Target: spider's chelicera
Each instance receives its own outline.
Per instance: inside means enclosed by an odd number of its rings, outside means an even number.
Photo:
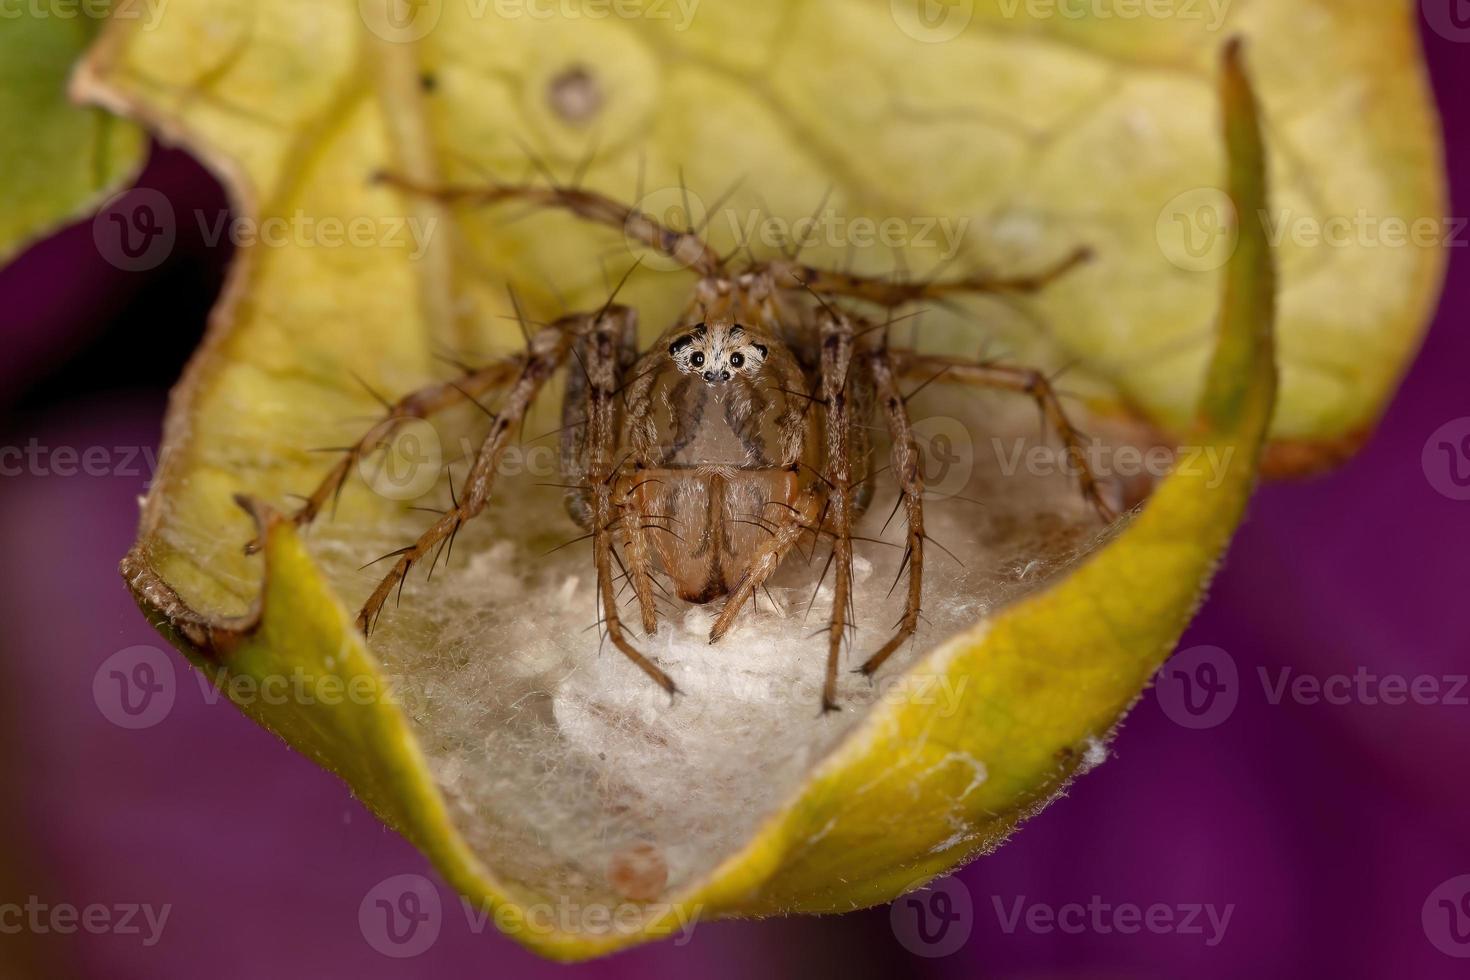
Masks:
[[[709,634],[718,641],[805,535],[831,545],[826,567],[835,575],[822,703],[833,710],[839,654],[853,618],[853,524],[869,504],[878,472],[869,470],[870,434],[880,418],[891,439],[891,462],[884,475],[896,483],[906,522],[904,612],[892,635],[857,668],[869,677],[913,634],[919,622],[926,546],[921,455],[900,385],[907,379],[938,380],[1021,392],[1034,398],[1079,463],[1083,458],[1079,441],[1045,376],[1023,367],[929,355],[889,344],[885,321],[870,319],[856,308],[891,310],[914,301],[961,293],[1024,293],[1039,289],[1087,257],[1082,250],[1031,276],[923,281],[879,279],[809,267],[793,257],[754,262],[736,272],[695,233],[664,228],[648,215],[590,191],[556,186],[428,187],[390,176],[382,179],[408,193],[480,205],[517,200],[570,211],[584,219],[612,227],[694,270],[701,276],[679,320],[640,354],[635,311],[612,300],[596,311],[570,314],[528,335],[527,351],[407,395],[389,407],[388,417],[348,451],[293,517],[305,525],[335,496],[358,460],[387,441],[395,420],[424,417],[490,391],[505,392],[490,429],[449,509],[397,558],[359,613],[358,625],[367,632],[413,566],[445,546],[488,503],[497,467],[518,424],[552,374],[568,365],[561,448],[568,512],[591,539],[602,627],[613,644],[667,692],[676,692],[674,681],[628,639],[619,610],[614,569],[631,585],[643,631],[652,634],[659,624],[656,597],[666,577],[681,600],[696,603],[724,600]],[[1113,516],[1089,470],[1079,465],[1081,489],[1104,520]]]

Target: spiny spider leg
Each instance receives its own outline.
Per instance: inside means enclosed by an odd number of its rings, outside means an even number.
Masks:
[[[657,611],[654,587],[652,552],[645,525],[645,516],[631,492],[615,503],[622,525],[627,577],[638,601],[643,629],[646,635],[651,635],[657,631]]]
[[[879,668],[916,630],[921,609],[924,543],[922,455],[913,431],[904,397],[899,391],[894,361],[885,348],[869,354],[870,367],[875,381],[878,401],[884,411],[892,441],[892,469],[899,487],[907,521],[907,548],[898,574],[908,571],[907,594],[904,612],[894,635],[858,668],[858,672],[870,678]]]
[[[854,520],[853,482],[852,477],[853,393],[850,383],[854,378],[854,330],[852,322],[844,315],[825,308],[819,319],[821,350],[820,379],[825,411],[825,425],[828,501],[828,527],[833,535],[832,560],[835,575],[833,599],[828,628],[828,652],[822,698],[823,712],[837,710],[836,689],[838,662],[851,611],[853,576],[852,524]]]
[[[814,485],[807,488],[793,505],[772,522],[769,536],[750,562],[736,587],[727,598],[710,630],[709,639],[711,643],[717,642],[728,632],[740,610],[772,576],[803,535],[819,526],[825,499],[825,487]]]
[[[908,350],[894,349],[891,354],[900,374],[924,377],[944,383],[955,383],[1025,394],[1035,400],[1048,424],[1056,431],[1077,468],[1079,483],[1084,496],[1105,523],[1117,518],[1117,512],[1102,497],[1099,484],[1088,462],[1079,432],[1067,417],[1055,389],[1046,375],[1034,369],[1017,366],[983,363],[954,358],[918,354]]]
[[[375,180],[411,194],[432,198],[448,204],[457,203],[486,206],[508,201],[521,201],[540,206],[567,210],[585,220],[621,230],[626,236],[662,253],[703,276],[715,275],[721,271],[724,262],[697,232],[668,229],[646,213],[600,194],[575,187],[497,184],[484,186],[450,185],[435,186],[420,183],[399,175],[384,172],[375,175]]]
[[[775,260],[764,265],[780,287],[797,289],[805,288],[819,294],[845,296],[868,301],[883,307],[897,307],[909,302],[966,293],[995,294],[1032,294],[1040,291],[1092,257],[1091,249],[1083,247],[1077,249],[1058,262],[1032,273],[1012,276],[974,276],[950,280],[890,280],[816,268],[788,260]]]
[[[626,339],[636,334],[636,314],[624,307],[609,307],[605,315],[599,316],[577,345],[581,381],[568,391],[582,394],[579,416],[586,421],[578,442],[577,474],[585,478],[583,502],[591,528],[601,621],[612,644],[672,697],[678,689],[670,677],[634,647],[623,633],[612,573],[614,533],[618,524],[632,518],[642,530],[642,517],[636,512],[630,514],[616,498],[622,461],[615,458],[618,441],[618,394],[622,372],[620,356]],[[644,589],[652,607],[652,581],[650,575],[641,581],[635,576],[635,589]],[[656,628],[656,615],[650,617],[644,605],[644,591],[639,592],[640,607],[645,609],[645,626]],[[567,411],[578,411],[578,407],[568,402]]]
[[[365,633],[370,632],[385,602],[396,586],[400,589],[411,568],[437,544],[453,535],[488,504],[498,466],[516,426],[520,423],[538,392],[567,357],[578,329],[589,318],[578,316],[563,318],[533,335],[528,352],[522,360],[520,371],[477,454],[463,485],[457,504],[446,512],[410,546],[399,553],[393,567],[379,583],[358,615],[357,625]]]
[[[344,454],[290,518],[297,527],[306,526],[339,494],[356,464],[388,440],[399,423],[409,419],[424,419],[492,389],[503,387],[514,381],[525,365],[525,355],[517,355],[477,369],[469,370],[454,380],[421,388],[388,405],[384,418],[354,444],[339,450]],[[245,545],[246,554],[254,554],[261,546],[258,538]]]

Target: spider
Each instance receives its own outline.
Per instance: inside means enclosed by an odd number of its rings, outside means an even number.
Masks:
[[[478,207],[512,201],[571,212],[584,220],[613,228],[691,269],[700,276],[684,313],[645,351],[638,348],[636,311],[616,303],[617,291],[596,311],[570,314],[527,334],[527,350],[385,403],[387,416],[351,447],[291,518],[301,527],[338,494],[357,461],[385,443],[395,422],[424,417],[496,390],[505,394],[489,430],[453,503],[413,544],[382,557],[397,559],[366,601],[356,622],[366,635],[374,627],[387,599],[417,563],[441,549],[489,503],[497,467],[516,428],[549,378],[567,367],[560,452],[568,513],[591,541],[601,626],[615,647],[672,697],[678,690],[672,678],[630,641],[620,613],[613,565],[631,586],[644,633],[657,630],[659,574],[690,604],[724,599],[708,635],[716,643],[806,534],[831,541],[827,567],[835,569],[821,707],[835,711],[839,653],[853,617],[853,524],[871,502],[876,472],[869,469],[871,419],[880,415],[891,439],[891,469],[906,520],[904,613],[891,636],[856,669],[869,678],[917,630],[921,612],[926,545],[922,459],[900,382],[917,377],[1012,391],[1033,397],[1076,461],[1080,490],[1104,522],[1113,518],[1050,381],[1037,370],[926,354],[890,345],[885,323],[840,304],[883,308],[963,293],[1022,294],[1037,291],[1089,257],[1084,248],[1032,276],[924,281],[879,279],[811,267],[792,257],[750,262],[737,272],[694,231],[670,229],[638,209],[582,188],[527,184],[440,188],[383,173],[375,178],[408,194]]]

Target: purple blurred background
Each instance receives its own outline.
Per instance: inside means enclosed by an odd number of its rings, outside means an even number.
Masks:
[[[1470,865],[1470,787],[1457,776],[1470,756],[1470,706],[1454,675],[1470,671],[1470,502],[1443,495],[1449,458],[1422,451],[1439,427],[1470,415],[1469,254],[1453,249],[1444,302],[1423,351],[1378,432],[1354,462],[1325,479],[1263,488],[1202,613],[1186,635],[1177,669],[1235,668],[1239,679],[1207,729],[1183,726],[1176,676],[1140,703],[1113,747],[1114,757],[1004,847],[942,886],[956,918],[937,946],[908,942],[918,907],[878,908],[841,917],[698,925],[686,946],[665,943],[572,969],[541,962],[489,928],[475,929],[446,887],[440,938],[420,957],[394,960],[375,950],[359,927],[359,903],[383,879],[411,872],[438,881],[415,850],[369,815],[339,783],[224,704],[209,704],[182,660],[170,651],[177,699],[164,724],[130,732],[107,721],[92,697],[93,678],[109,655],[135,645],[164,646],[136,610],[115,569],[132,539],[167,389],[197,340],[228,257],[185,229],[170,261],[148,275],[123,273],[99,259],[86,223],[43,244],[0,275],[6,357],[0,361],[0,446],[52,448],[24,473],[0,480],[0,726],[7,805],[0,814],[0,976],[150,977],[435,976],[803,976],[835,969],[845,976],[1023,977],[1470,976],[1470,926]],[[1455,215],[1470,208],[1470,49],[1426,30],[1425,43],[1445,119]],[[1272,695],[1288,667],[1295,675],[1434,678],[1441,704],[1371,704],[1354,689],[1343,705]],[[220,190],[186,157],[158,153],[141,181],[168,194],[178,212],[224,207]],[[60,934],[45,916],[61,906],[101,906],[116,927],[131,905],[170,909],[159,936],[139,910],[129,932]],[[107,447],[109,476],[71,475],[59,447]],[[29,895],[46,904],[40,929],[19,920]],[[922,898],[931,915],[945,910],[933,893]]]

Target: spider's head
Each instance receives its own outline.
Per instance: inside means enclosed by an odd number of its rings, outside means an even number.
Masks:
[[[701,322],[675,339],[669,346],[669,355],[680,372],[700,377],[709,385],[723,384],[738,376],[752,377],[759,373],[769,353],[767,345],[756,341],[746,329],[739,324]]]

